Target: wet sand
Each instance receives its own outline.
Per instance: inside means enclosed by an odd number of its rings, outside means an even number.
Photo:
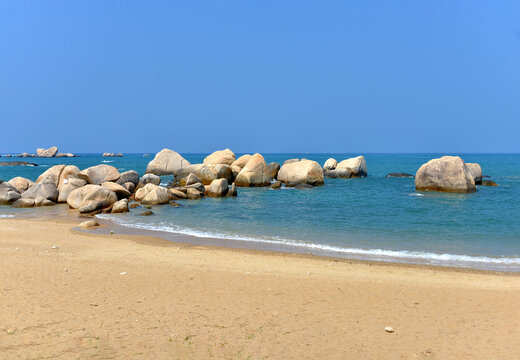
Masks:
[[[73,224],[66,220],[0,219],[0,359],[299,359],[520,359],[520,275],[418,266],[347,261],[290,254],[176,244],[158,238],[126,235],[85,234],[72,230]],[[396,332],[385,332],[385,326],[391,326]]]

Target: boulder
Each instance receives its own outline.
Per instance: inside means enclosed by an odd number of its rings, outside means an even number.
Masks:
[[[0,205],[8,205],[13,203],[21,197],[21,194],[11,185],[6,183],[2,183],[1,185],[0,183]]]
[[[287,184],[297,184],[320,185],[324,183],[323,171],[321,167],[317,162],[310,160],[301,160],[301,161],[286,163],[282,166],[278,174],[277,180]]]
[[[389,178],[414,178],[414,175],[406,173],[389,173],[384,177]]]
[[[187,191],[187,195],[188,199],[198,199],[202,198],[202,197],[204,193],[195,188],[188,188]]]
[[[232,175],[232,179],[236,179],[236,178],[242,169],[238,166],[234,165],[231,166]]]
[[[199,177],[196,175],[192,173],[190,173],[186,179],[185,184],[186,185],[190,185],[198,183],[202,183]]]
[[[237,188],[234,182],[229,189],[227,193],[227,196],[230,197],[236,197],[237,195]]]
[[[169,202],[170,198],[168,189],[156,185],[151,183],[148,183],[143,187],[137,190],[135,194],[135,200],[145,204],[155,205],[160,204],[164,204]]]
[[[176,189],[168,189],[170,193],[170,198],[174,200],[187,199],[187,197],[186,193],[183,192]]]
[[[16,201],[12,204],[13,207],[18,208],[40,207],[41,206],[52,206],[56,204],[53,201],[39,197],[35,199],[27,198],[21,198]]]
[[[324,170],[323,172],[325,177],[334,178],[348,178],[352,177],[352,174],[350,170],[346,168],[335,168],[337,169],[329,170]]]
[[[214,164],[223,164],[231,166],[235,160],[235,154],[229,149],[224,149],[226,150],[221,150],[213,152],[213,153],[208,156],[203,160],[203,164],[207,165]]]
[[[50,149],[38,148],[36,151],[36,153],[38,157],[53,157],[57,154],[58,150],[58,148],[54,146],[52,147],[48,148]]]
[[[35,184],[30,188],[22,194],[22,198],[26,198],[33,199],[41,198],[52,201],[52,202],[56,202],[58,198],[58,191],[55,182],[50,178],[46,178]]]
[[[136,185],[132,182],[127,182],[121,185],[123,186],[123,187],[128,190],[131,194],[134,193],[135,189],[136,189]]]
[[[235,166],[239,167],[241,169],[245,166],[252,156],[253,155],[245,154],[234,161],[231,165],[232,167]]]
[[[187,185],[183,188],[187,191],[187,189],[192,188],[196,189],[200,192],[204,194],[205,192],[205,187],[204,185],[200,183],[195,183],[197,184]],[[209,188],[209,185],[208,186]]]
[[[210,164],[206,165],[202,164],[195,164],[187,167],[179,171],[176,177],[179,181],[180,185],[185,185],[188,176],[191,173],[195,174],[201,181],[205,185],[209,185],[213,180],[223,178],[227,179],[228,181],[232,181],[233,176],[230,165],[220,164]]]
[[[141,213],[139,214],[142,216],[149,216],[154,214],[151,210],[147,210]]]
[[[140,177],[138,173],[134,170],[129,170],[131,171],[127,171],[120,174],[120,178],[116,181],[116,183],[122,185],[128,182],[130,182],[136,185],[140,182]],[[159,177],[159,181],[160,183],[160,179]]]
[[[19,198],[19,199],[14,202],[13,201],[12,207],[19,208],[27,208],[34,207],[35,200],[33,199]]]
[[[100,185],[104,182],[116,182],[120,178],[120,174],[118,170],[114,167],[106,164],[103,164],[91,167],[90,167],[79,172],[78,177],[85,180],[89,184]]]
[[[136,188],[137,189],[141,188],[150,183],[155,185],[159,186],[161,182],[161,177],[153,174],[145,174],[140,180]]]
[[[437,159],[433,159],[422,165],[417,172],[415,178],[416,191],[437,191],[459,193],[468,193],[476,191],[475,181],[471,173],[465,163],[460,157],[452,156],[444,156]]]
[[[20,194],[24,192],[30,188],[34,183],[32,181],[22,177],[15,177],[7,182],[7,184],[8,184],[15,188]]]
[[[323,166],[323,170],[334,170],[338,164],[337,160],[333,158],[329,158],[324,164]]]
[[[301,161],[300,159],[287,159],[289,160],[285,160],[283,164],[282,165],[282,166],[288,164]]]
[[[26,162],[24,161],[9,161],[7,162],[0,162],[0,166],[38,166],[38,164]]]
[[[90,212],[102,209],[110,206],[116,202],[117,198],[116,194],[104,187],[98,185],[88,184],[71,192],[66,200],[70,208],[76,209],[80,209],[80,212]]]
[[[100,185],[115,193],[118,199],[119,200],[124,199],[130,197],[131,193],[124,187],[123,186],[113,182],[105,182]]]
[[[55,165],[48,169],[44,172],[37,178],[36,183],[38,183],[44,179],[49,178],[54,182],[57,187],[59,184],[60,176],[66,165]]]
[[[242,169],[235,179],[236,186],[241,187],[246,187],[267,186],[270,184],[273,178],[271,175],[273,171],[269,169],[262,155],[257,153],[252,156],[248,162]]]
[[[227,179],[215,179],[217,180],[213,180],[209,187],[207,194],[210,197],[223,197],[227,195],[229,189],[228,187],[228,183]]]
[[[83,228],[96,227],[101,225],[97,222],[98,221],[93,220],[88,220],[79,224],[79,227]]]
[[[112,208],[111,213],[124,213],[129,212],[129,210],[128,199],[122,199],[114,203],[114,204]]]
[[[275,162],[274,162],[267,164],[267,175],[271,180],[275,178],[276,178],[280,168],[280,164]]]
[[[340,168],[348,169],[351,173],[353,177],[367,177],[367,165],[364,156],[358,156],[358,157],[347,159],[342,161],[337,164],[336,169],[342,169]]]
[[[86,181],[82,179],[71,177],[72,178],[63,179],[63,180],[58,188],[58,193],[59,193],[57,202],[62,203],[67,202],[68,197],[72,191],[73,191],[86,185],[88,185]]]
[[[190,163],[175,151],[168,149],[164,149],[157,153],[154,159],[147,165],[146,173],[149,173],[161,176],[162,175],[175,175],[179,171],[190,165]]]
[[[482,181],[482,177],[483,177],[481,166],[477,163],[466,163],[466,165],[469,171],[474,180],[476,185],[480,185]]]

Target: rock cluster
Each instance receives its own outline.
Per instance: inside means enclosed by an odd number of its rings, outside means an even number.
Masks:
[[[338,163],[336,159],[330,158],[326,161],[323,168],[324,170],[324,176],[332,178],[340,178],[363,177],[367,177],[367,166],[365,158],[362,155],[357,157],[351,158],[341,161]]]
[[[121,153],[103,153],[102,156],[105,157],[123,157],[123,154]]]

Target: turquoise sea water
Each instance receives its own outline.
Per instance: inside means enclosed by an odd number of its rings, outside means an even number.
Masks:
[[[355,179],[326,179],[324,186],[308,189],[239,188],[238,197],[179,201],[182,207],[158,206],[154,209],[154,216],[142,217],[137,210],[128,214],[108,215],[104,216],[126,226],[199,236],[244,241],[254,244],[279,244],[289,248],[342,257],[470,267],[490,269],[520,271],[520,154],[458,154],[467,162],[479,162],[485,175],[490,175],[499,187],[479,187],[475,194],[415,193],[413,178],[384,178],[388,172],[408,172],[414,174],[422,163],[443,154],[364,154],[368,167],[368,177]],[[1,157],[0,161],[24,160],[41,164],[37,167],[0,167],[0,179],[7,180],[15,176],[22,176],[34,180],[50,166],[61,163],[76,165],[83,168],[104,162],[117,167],[121,171],[133,169],[143,174],[147,164],[153,157],[145,157],[141,154],[129,154],[122,158],[103,158],[97,154],[82,154],[76,158],[54,159],[8,159]],[[330,156],[340,160],[360,154],[263,154],[267,162],[281,162],[290,158],[309,158],[323,164]],[[0,216],[16,215],[25,210],[17,210],[7,206],[1,206]],[[192,163],[200,162],[208,154],[182,154]],[[169,178],[165,176],[163,182],[167,183]]]

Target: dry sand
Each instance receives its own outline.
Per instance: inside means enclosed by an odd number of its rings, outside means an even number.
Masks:
[[[67,222],[4,219],[0,221],[0,359],[520,359],[520,276],[412,266],[375,264],[281,254],[179,245],[152,238],[113,235],[109,236],[75,233]],[[391,326],[396,332],[385,333],[384,326]]]

